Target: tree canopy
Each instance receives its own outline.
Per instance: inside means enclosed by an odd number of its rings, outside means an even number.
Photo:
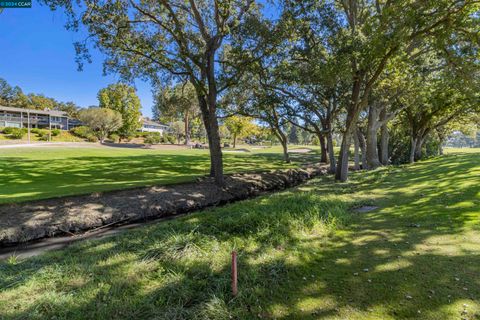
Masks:
[[[93,44],[106,54],[105,67],[107,71],[118,72],[125,80],[137,78],[148,79],[156,89],[158,109],[165,115],[177,115],[175,121],[183,121],[188,137],[190,110],[198,107],[208,140],[211,160],[211,174],[219,185],[223,184],[223,167],[218,120],[224,116],[253,117],[259,123],[269,128],[283,146],[285,158],[288,162],[288,140],[299,140],[306,133],[315,136],[321,147],[320,161],[328,163],[337,180],[347,180],[352,143],[356,168],[373,169],[382,165],[417,160],[438,151],[453,123],[479,112],[479,48],[480,4],[474,0],[403,1],[337,0],[275,1],[266,3],[252,0],[125,1],[119,0],[82,0],[77,7],[65,0],[44,0],[53,8],[63,6],[71,18],[69,26],[76,29],[81,24],[85,25]],[[88,60],[88,41],[75,44],[80,61]],[[274,15],[266,14],[265,5],[274,7]],[[336,156],[333,145],[340,144],[340,154]]]
[[[98,92],[99,108],[106,108],[114,110],[120,113],[122,118],[122,126],[116,130],[121,138],[128,138],[134,135],[137,130],[141,127],[141,106],[139,97],[138,97],[134,88],[128,85],[121,83],[112,84]]]

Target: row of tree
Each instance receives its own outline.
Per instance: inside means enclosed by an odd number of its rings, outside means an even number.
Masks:
[[[74,102],[61,102],[41,94],[37,94],[33,93],[25,94],[19,86],[12,86],[4,79],[0,77],[0,105],[14,107],[41,110],[46,109],[64,111],[68,113],[70,117],[77,117],[79,108]]]
[[[394,161],[414,161],[426,154],[433,139],[440,145],[452,123],[461,121],[479,109],[479,86],[478,52],[479,2],[474,0],[407,1],[403,0],[280,0],[266,3],[253,0],[163,0],[157,1],[83,0],[78,7],[65,0],[43,0],[53,9],[63,6],[71,19],[68,27],[77,28],[82,23],[90,34],[89,39],[108,57],[105,63],[106,70],[118,73],[128,80],[138,78],[149,79],[155,88],[165,87],[164,83],[191,84],[181,89],[193,91],[207,133],[211,162],[211,174],[218,184],[223,184],[223,164],[220,141],[219,118],[234,114],[252,117],[269,126],[282,144],[288,161],[286,125],[290,124],[317,135],[321,146],[322,161],[329,162],[337,180],[347,180],[350,148],[353,144],[355,164],[369,169]],[[88,58],[88,41],[75,44],[79,57]],[[339,156],[334,154],[333,137],[335,133],[342,136]],[[187,126],[190,111],[178,108],[185,118]],[[179,103],[175,87],[169,94]]]

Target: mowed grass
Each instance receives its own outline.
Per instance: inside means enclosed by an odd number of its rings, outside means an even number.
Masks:
[[[186,182],[209,173],[209,157],[208,150],[178,150],[174,151],[104,147],[32,147],[6,148],[0,149],[0,203],[7,203],[69,195],[73,195],[158,184],[168,184]],[[286,166],[282,159],[281,149],[276,147],[259,150],[253,149],[249,152],[224,152],[225,169],[227,173],[275,169],[295,166],[304,161],[318,160],[318,156],[314,152],[308,155],[304,154],[292,154],[294,161],[291,165]]]
[[[469,153],[453,153],[409,166],[384,168],[371,172],[357,172],[348,183],[334,183],[331,177],[322,177],[294,189],[201,212],[178,219],[146,226],[106,239],[80,243],[63,250],[24,260],[13,257],[0,264],[0,319],[436,319],[480,319],[480,150]],[[230,294],[230,252],[236,250],[239,256],[239,295],[233,299]],[[379,206],[377,210],[366,213],[355,213],[352,209],[365,204]]]

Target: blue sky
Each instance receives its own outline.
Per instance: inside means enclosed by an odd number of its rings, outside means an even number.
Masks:
[[[65,29],[66,16],[61,10],[53,11],[33,0],[32,8],[12,9],[5,9],[0,15],[0,77],[5,79],[12,86],[20,86],[25,93],[42,93],[59,101],[72,101],[82,107],[99,104],[96,97],[98,91],[109,84],[117,82],[119,77],[111,74],[104,77],[102,67],[103,56],[100,52],[91,50],[93,60],[92,64],[85,63],[83,71],[79,72],[75,61],[74,42],[83,39],[83,35]],[[137,80],[136,86],[142,105],[143,114],[151,117],[151,109],[153,102],[150,85]],[[267,16],[276,16],[276,11],[267,2],[262,0]]]
[[[93,64],[85,64],[83,72],[77,71],[73,42],[81,39],[81,35],[63,28],[67,17],[60,11],[51,12],[49,8],[33,2],[31,9],[5,9],[0,15],[0,77],[6,79],[11,86],[19,85],[25,93],[41,93],[60,101],[72,101],[83,107],[99,104],[96,97],[99,90],[111,83],[117,82],[118,77],[114,75],[103,76],[102,65],[103,58],[100,52],[92,52]],[[138,94],[141,100],[144,115],[151,116],[152,97],[151,88],[148,84],[138,81],[136,85]]]

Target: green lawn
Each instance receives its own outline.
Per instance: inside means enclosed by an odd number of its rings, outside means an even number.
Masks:
[[[22,147],[0,149],[0,203],[6,203],[68,195],[79,194],[156,184],[167,184],[191,181],[198,177],[209,173],[209,156],[207,150],[190,150],[168,151],[141,149],[86,147]],[[275,147],[262,150],[253,150],[247,153],[224,152],[225,169],[227,173],[282,168],[286,167],[282,159],[280,147]],[[315,154],[307,155],[293,154],[294,163],[290,166],[295,166],[301,161],[310,161],[314,158],[319,158]]]
[[[410,166],[384,168],[373,172],[353,174],[349,183],[334,183],[331,177],[318,178],[298,188],[197,213],[179,219],[147,226],[107,239],[80,243],[63,250],[24,260],[13,258],[0,265],[0,318],[5,319],[404,319],[480,319],[480,150],[468,153],[454,153]],[[234,248],[239,254],[239,295],[232,299],[229,293],[229,267],[230,253]],[[353,213],[351,208],[364,204],[376,205],[380,209],[367,213]]]

